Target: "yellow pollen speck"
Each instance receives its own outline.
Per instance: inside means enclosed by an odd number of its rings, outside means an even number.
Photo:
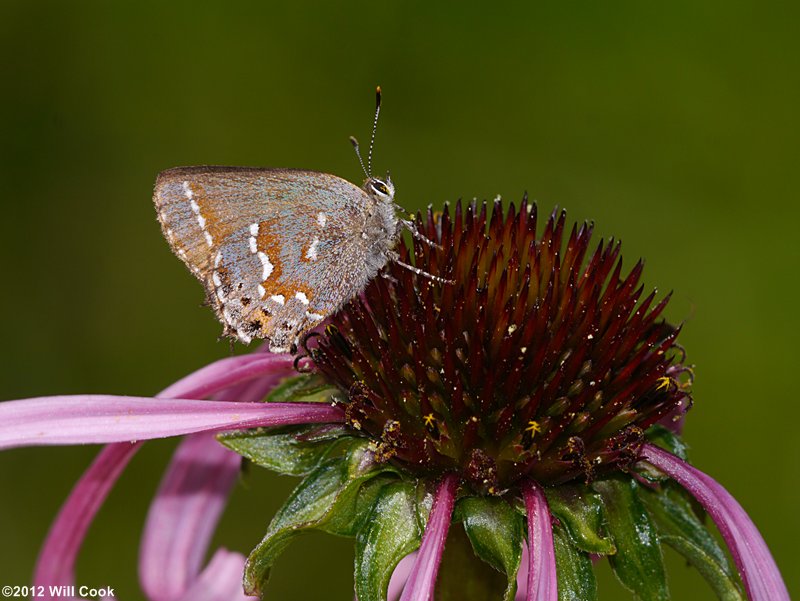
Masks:
[[[433,413],[429,413],[429,414],[423,417],[425,424],[426,427],[432,427],[435,423],[435,418]]]
[[[658,385],[656,390],[663,390],[669,388],[672,380],[669,376],[665,376],[657,379]]]
[[[525,431],[527,432],[531,432],[531,438],[537,433],[541,433],[541,428],[538,422],[533,420],[528,421],[528,426]]]

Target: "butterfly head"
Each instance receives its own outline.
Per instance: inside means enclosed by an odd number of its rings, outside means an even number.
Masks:
[[[395,192],[395,188],[388,173],[387,174],[385,179],[381,179],[374,177],[369,177],[364,184],[364,189],[370,197],[377,201],[388,203],[393,203]]]

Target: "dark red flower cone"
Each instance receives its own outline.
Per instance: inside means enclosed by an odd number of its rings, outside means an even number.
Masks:
[[[395,264],[336,315],[323,335],[308,338],[305,346],[321,373],[343,391],[341,400],[350,426],[373,438],[380,459],[421,474],[458,472],[479,492],[499,494],[525,474],[546,485],[581,478],[589,479],[606,470],[626,467],[638,454],[645,429],[668,416],[680,417],[691,404],[687,385],[682,382],[682,354],[674,341],[680,331],[660,318],[669,297],[656,302],[656,291],[643,298],[641,260],[624,276],[619,241],[600,242],[590,254],[591,224],[574,225],[566,236],[566,212],[554,212],[537,238],[537,207],[524,199],[518,213],[512,204],[506,213],[497,201],[488,217],[486,204],[456,205],[452,219],[448,211],[417,218],[419,231],[438,244],[438,248],[415,239],[412,253],[404,243],[399,248],[401,260],[453,283],[441,284]]]

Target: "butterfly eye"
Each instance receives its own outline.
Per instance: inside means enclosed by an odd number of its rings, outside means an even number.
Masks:
[[[385,196],[389,196],[390,192],[386,184],[379,181],[375,181],[371,183],[372,189],[378,194],[384,195]]]

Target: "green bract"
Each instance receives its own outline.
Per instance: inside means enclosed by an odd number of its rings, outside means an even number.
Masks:
[[[592,487],[602,495],[604,508],[605,526],[609,535],[614,541],[617,552],[608,557],[615,574],[623,585],[633,592],[635,597],[644,601],[665,601],[669,599],[661,551],[655,528],[637,494],[637,484],[630,478],[618,477],[595,482]]]
[[[493,497],[466,497],[461,499],[456,508],[455,519],[463,521],[464,528],[476,555],[496,569],[506,574],[508,582],[504,597],[504,601],[513,601],[516,591],[516,575],[520,564],[522,545],[524,541],[524,520],[504,499]]]
[[[582,553],[573,543],[572,540],[563,528],[558,526],[553,529],[558,581],[559,597],[560,601],[593,601],[597,595],[597,586],[590,557],[586,553]]]
[[[357,596],[360,601],[378,601],[386,598],[386,593],[391,575],[399,561],[406,555],[418,548],[423,533],[416,519],[417,514],[415,488],[410,482],[397,481],[386,485],[379,493],[371,508],[364,528],[356,536],[355,586]]]

